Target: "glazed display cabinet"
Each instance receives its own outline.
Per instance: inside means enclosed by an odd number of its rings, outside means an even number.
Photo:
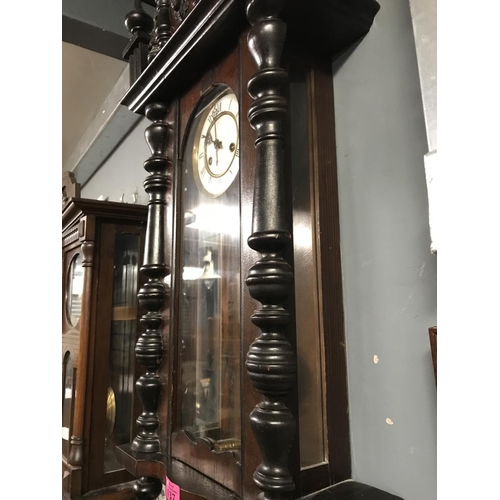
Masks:
[[[140,412],[140,403],[136,397],[134,384],[141,371],[133,353],[137,337],[139,312],[137,294],[142,279],[139,273],[139,264],[143,256],[145,232],[146,206],[80,199],[70,199],[63,208],[62,253],[62,298],[62,438],[63,494],[64,498],[77,498],[90,492],[101,492],[102,499],[114,492],[113,499],[132,499],[130,480],[134,479],[115,458],[115,447],[130,442],[136,430],[135,420]]]

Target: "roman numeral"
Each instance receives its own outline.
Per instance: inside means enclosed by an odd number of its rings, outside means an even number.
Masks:
[[[240,156],[240,152],[239,148],[237,148],[235,154],[236,157],[239,157]]]
[[[202,151],[199,156],[200,159],[204,157],[204,151]]]
[[[204,166],[201,170],[200,174],[201,174],[202,177],[204,177],[207,172],[206,166]]]
[[[211,112],[211,115],[212,119],[216,118],[219,113],[220,113],[221,109],[221,101],[217,102]]]

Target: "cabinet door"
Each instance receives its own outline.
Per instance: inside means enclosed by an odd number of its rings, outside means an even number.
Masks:
[[[174,250],[178,262],[174,265],[174,286],[176,345],[176,369],[172,446],[172,456],[191,466],[205,475],[238,493],[241,489],[241,337],[240,304],[241,291],[240,180],[239,135],[240,113],[238,76],[232,71],[230,78],[222,68],[237,67],[237,50],[212,73],[212,84],[202,89],[197,84],[181,100],[181,111],[186,128],[182,131],[184,138],[181,154],[182,174],[177,178],[179,195],[176,201],[176,211],[181,214],[182,222],[177,227],[177,244]]]
[[[99,277],[95,303],[92,374],[93,380],[90,426],[89,475],[89,490],[131,480],[132,478],[115,458],[115,447],[130,442],[134,436],[135,420],[140,412],[140,405],[135,394],[135,381],[138,376],[139,367],[135,359],[134,349],[138,336],[138,320],[139,316],[137,295],[140,284],[139,270],[144,242],[143,230],[138,226],[103,223],[100,229],[98,272]]]
[[[76,371],[70,351],[69,350],[64,354],[63,365],[62,403],[62,454],[67,460],[69,453],[69,442],[72,431],[74,404]]]

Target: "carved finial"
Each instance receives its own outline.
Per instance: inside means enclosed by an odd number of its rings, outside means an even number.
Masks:
[[[162,485],[161,481],[157,478],[151,477],[140,477],[135,483],[133,488],[135,497],[138,500],[156,500],[159,496],[162,490]]]
[[[149,14],[143,9],[141,0],[135,0],[134,5],[134,9],[127,14],[125,20],[125,26],[132,34],[136,34],[138,32],[143,32],[149,34],[153,28],[153,20]]]
[[[150,33],[153,27],[153,21],[150,15],[143,9],[141,0],[135,0],[134,9],[127,14],[125,20],[125,26],[131,32],[132,36],[123,53],[123,58],[129,61],[130,77],[131,86],[140,75],[147,65],[147,48],[149,43]]]
[[[70,171],[62,171],[62,207],[72,198],[79,198],[81,189],[80,184],[76,182],[76,179],[74,173]]]

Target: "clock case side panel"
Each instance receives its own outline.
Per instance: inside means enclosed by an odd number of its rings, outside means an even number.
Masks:
[[[177,392],[179,386],[181,373],[179,365],[180,359],[179,349],[181,320],[180,315],[176,314],[179,310],[181,291],[180,286],[181,276],[177,274],[182,268],[180,252],[174,250],[173,275],[173,295],[172,336],[171,341],[172,351],[172,381],[170,386],[173,390],[170,425],[171,441],[168,453],[171,457],[182,461],[239,495],[241,491],[241,468],[230,453],[214,454],[207,442],[197,438],[195,445],[183,432],[176,432],[180,411]],[[239,96],[239,71],[235,70],[239,65],[239,49],[238,45],[227,51],[228,55],[218,64],[204,74],[197,84],[193,85],[180,99],[178,123],[178,133],[179,151],[177,159],[178,165],[176,169],[174,211],[176,215],[175,236],[174,248],[181,248],[184,221],[181,196],[183,192],[182,171],[188,162],[185,156],[192,153],[186,151],[189,133],[197,110],[205,97],[209,99],[217,85],[227,85]],[[179,485],[187,492],[195,486],[188,483]]]
[[[317,277],[317,294],[316,299],[320,322],[312,333],[318,336],[321,345],[322,369],[322,389],[325,462],[303,468],[300,473],[300,493],[304,495],[351,478],[351,457],[349,423],[344,321],[339,226],[333,87],[333,76],[331,70],[331,59],[306,50],[291,43],[284,46],[283,63],[291,78],[298,79],[304,83],[305,94],[299,100],[305,100],[307,109],[304,125],[293,123],[292,127],[304,130],[308,135],[308,168],[311,187],[311,221],[315,242],[312,248],[313,270]],[[297,104],[290,100],[291,113]],[[290,189],[287,196],[292,200],[294,195]],[[302,259],[295,265],[303,266]],[[297,281],[295,287],[301,287]]]

